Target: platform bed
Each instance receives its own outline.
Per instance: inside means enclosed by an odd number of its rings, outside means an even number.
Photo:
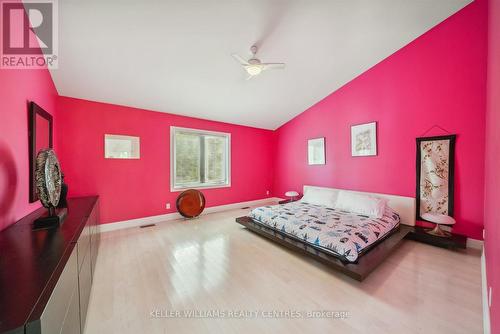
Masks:
[[[280,244],[288,248],[310,256],[323,263],[349,276],[358,281],[362,281],[396,249],[400,243],[412,229],[412,227],[402,225],[392,233],[381,240],[368,250],[354,263],[346,263],[337,257],[321,250],[306,242],[286,235],[276,230],[255,222],[249,216],[237,217],[236,222],[244,226],[248,229],[256,233]]]
[[[269,226],[256,221],[249,216],[237,217],[235,221],[253,232],[272,240],[286,247],[310,256],[323,263],[359,281],[363,280],[394,251],[405,237],[413,231],[415,222],[415,199],[413,198],[382,194],[366,193],[361,193],[387,199],[390,206],[397,211],[401,218],[401,224],[390,233],[361,252],[356,262],[347,262],[346,260],[308,242],[287,233],[282,232]],[[304,186],[304,194],[310,189],[320,187]],[[339,191],[339,189],[329,188],[320,188],[335,191]]]

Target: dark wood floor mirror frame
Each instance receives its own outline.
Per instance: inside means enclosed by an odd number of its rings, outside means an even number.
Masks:
[[[36,131],[37,127],[37,115],[46,120],[47,120],[49,127],[49,136],[48,140],[49,144],[49,148],[53,148],[53,118],[51,114],[50,114],[34,102],[30,101],[32,102],[28,102],[28,127],[29,159],[29,202],[32,203],[37,201],[38,197],[36,193],[35,182],[35,174],[37,150],[36,151],[37,143],[36,144],[37,137]]]

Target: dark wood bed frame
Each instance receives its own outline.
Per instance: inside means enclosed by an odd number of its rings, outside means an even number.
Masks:
[[[321,262],[345,274],[358,281],[362,281],[395,250],[400,243],[413,229],[412,226],[400,225],[399,229],[386,237],[375,245],[365,253],[359,257],[356,263],[346,263],[337,257],[333,255],[314,247],[309,243],[293,238],[271,228],[255,222],[249,216],[237,217],[236,222],[256,233],[293,250],[297,251],[312,257]]]

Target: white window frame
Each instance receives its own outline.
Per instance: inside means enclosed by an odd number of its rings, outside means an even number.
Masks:
[[[224,188],[231,187],[231,133],[220,132],[198,129],[181,127],[171,126],[170,129],[170,188],[171,192],[179,192],[183,191],[187,189],[203,189]],[[227,157],[226,161],[227,183],[215,185],[211,184],[205,186],[198,184],[189,184],[182,186],[175,186],[176,167],[175,158],[176,154],[175,141],[175,135],[176,131],[190,132],[202,135],[206,135],[223,136],[227,137]]]

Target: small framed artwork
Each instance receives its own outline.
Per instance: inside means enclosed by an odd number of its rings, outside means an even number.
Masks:
[[[351,139],[352,155],[353,157],[370,156],[377,156],[377,122],[373,122],[369,123],[351,126]]]
[[[325,163],[325,138],[324,137],[320,138],[308,139],[308,164],[311,165],[324,165]]]
[[[120,135],[105,134],[105,159],[140,159],[140,137]]]

